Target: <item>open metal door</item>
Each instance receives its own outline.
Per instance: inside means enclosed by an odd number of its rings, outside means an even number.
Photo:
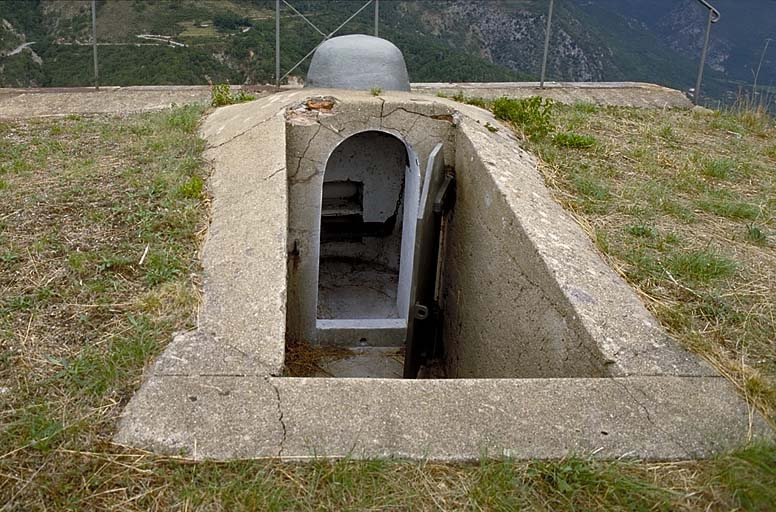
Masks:
[[[436,310],[435,297],[441,221],[445,204],[452,184],[453,178],[445,173],[445,164],[442,149],[443,145],[439,142],[430,154],[424,179],[418,211],[411,282],[404,369],[404,378],[416,378],[420,367],[433,352],[436,333]]]

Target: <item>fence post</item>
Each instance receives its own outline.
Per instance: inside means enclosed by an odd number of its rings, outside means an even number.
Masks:
[[[379,0],[375,0],[374,24],[374,33],[375,37],[379,37]]]
[[[705,38],[697,80],[696,83],[694,99],[696,105],[700,104],[700,95],[701,87],[704,71],[705,63],[707,55],[709,43],[711,26],[712,26],[713,15],[713,11],[709,10],[707,26],[705,34]]]
[[[548,16],[546,29],[544,51],[542,64],[541,75],[540,88],[544,89],[544,86],[548,56],[550,38],[551,28],[554,6],[554,0],[550,0]]]
[[[96,0],[92,0],[91,4],[92,16],[92,35],[93,55],[94,77],[94,86],[96,91],[99,91],[99,83],[98,60],[97,42],[96,25]]]
[[[276,84],[277,89],[280,89],[280,0],[276,0],[275,25],[275,62]]]

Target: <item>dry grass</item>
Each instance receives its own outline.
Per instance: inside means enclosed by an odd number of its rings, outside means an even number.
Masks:
[[[333,346],[312,345],[306,342],[288,342],[286,346],[284,365],[284,375],[290,377],[300,377],[329,376],[322,365],[326,360],[337,359],[353,355],[353,352],[344,348]]]
[[[173,331],[189,327],[196,304],[197,249],[206,219],[206,199],[200,194],[207,171],[200,158],[203,143],[195,136],[197,109],[179,109],[144,116],[19,122],[0,125],[0,462],[0,509],[5,510],[394,510],[724,510],[739,508],[768,511],[776,500],[776,447],[753,447],[709,461],[661,463],[592,460],[586,456],[551,462],[523,462],[484,459],[480,464],[454,465],[396,461],[315,461],[309,464],[285,464],[275,461],[195,463],[121,449],[110,443],[118,415],[138,385],[143,369],[169,340]],[[750,276],[751,289],[740,299],[754,305],[747,327],[756,325],[768,305],[758,301],[773,283],[761,276]],[[321,359],[333,354],[291,345],[289,360],[302,373],[315,369]],[[575,207],[598,230],[614,226],[618,217],[592,216]],[[638,285],[659,304],[679,298],[644,285]],[[750,351],[744,361],[757,375],[768,376],[767,365],[753,365]],[[752,251],[772,250],[770,231],[766,242],[751,242]],[[737,263],[737,277],[746,259],[724,252]],[[576,196],[556,190],[570,205]],[[635,234],[666,228],[651,224]],[[628,276],[630,263],[623,259],[619,264]],[[670,284],[671,293],[691,293]],[[733,240],[742,253],[747,242]],[[770,221],[757,224],[771,230]],[[703,283],[692,290],[703,293]],[[713,346],[714,337],[702,346]]]

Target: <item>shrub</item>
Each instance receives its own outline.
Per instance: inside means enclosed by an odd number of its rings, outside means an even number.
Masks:
[[[214,84],[211,88],[211,105],[215,107],[250,101],[254,100],[256,97],[241,90],[236,93],[236,94],[232,92],[229,84]]]
[[[496,118],[507,121],[520,128],[525,136],[531,138],[544,138],[554,129],[552,122],[552,112],[554,104],[552,100],[535,96],[529,98],[521,99],[499,98],[494,101],[492,110]]]

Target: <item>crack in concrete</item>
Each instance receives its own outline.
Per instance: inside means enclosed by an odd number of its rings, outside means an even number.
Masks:
[[[384,128],[383,127],[384,109],[386,101],[384,98],[380,97],[377,99],[381,101],[381,108],[379,121],[380,123],[380,128]]]
[[[208,146],[208,150],[212,149],[216,149],[221,147],[246,134],[254,129],[271,120],[276,116],[274,114],[268,118],[261,121],[247,128],[243,131],[233,136],[227,140],[221,143],[214,145]]]
[[[315,133],[308,140],[302,154],[299,158],[299,163],[298,161],[297,167],[294,173],[291,177],[293,179],[297,176],[300,170],[302,162],[306,157],[306,155],[310,148],[314,140],[320,132],[323,126],[319,123],[315,123],[317,124],[317,129]],[[310,179],[309,177],[305,179]]]
[[[406,112],[406,113],[424,117],[432,120],[446,122],[450,124],[454,124],[454,113],[431,114],[427,114],[420,112],[415,111],[399,106],[390,111],[388,114],[383,115],[383,114],[381,109],[381,117],[390,117],[394,113],[400,110]]]
[[[287,438],[287,428],[284,419],[284,413],[282,407],[282,401],[279,389],[272,381],[270,376],[265,376],[264,379],[273,389],[275,391],[278,417],[278,420],[282,429],[282,435],[278,449],[277,457],[282,457],[283,451],[285,447],[285,443]]]
[[[269,180],[284,170],[285,170],[285,167],[281,167],[263,178],[262,177],[262,181],[267,181]]]
[[[676,439],[667,431],[656,424],[653,419],[649,410],[646,405],[636,398],[626,384],[622,383],[615,378],[608,377],[616,386],[624,391],[632,401],[638,405],[645,413],[647,422],[654,427],[678,448],[686,454],[685,456],[691,456],[688,450]],[[644,398],[649,399],[650,397],[640,389],[637,390],[644,396]]]
[[[295,175],[291,182],[292,185],[296,185],[309,183],[313,179],[320,174],[319,170],[316,170],[308,176],[300,179],[296,179]],[[318,163],[317,161],[307,158],[300,158],[299,166],[301,166],[301,161],[305,160],[314,164]]]
[[[336,129],[332,126],[325,124],[324,123],[324,122],[319,119],[318,122],[319,125],[335,134],[341,138],[344,139],[345,137]]]

